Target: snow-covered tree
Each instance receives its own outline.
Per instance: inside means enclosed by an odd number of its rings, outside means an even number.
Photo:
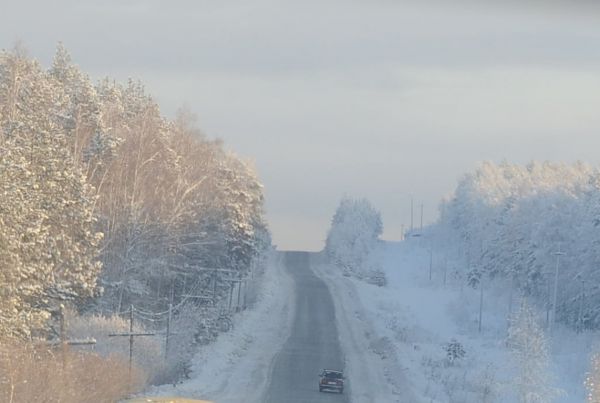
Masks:
[[[130,80],[123,85],[107,78],[94,86],[86,75],[74,64],[65,48],[59,44],[53,63],[47,72],[21,48],[0,54],[0,205],[0,336],[11,334],[26,336],[43,327],[55,304],[67,299],[83,308],[106,312],[117,311],[132,303],[149,311],[165,311],[171,298],[178,299],[184,292],[211,293],[217,300],[227,294],[229,285],[224,276],[239,278],[247,272],[270,241],[263,210],[263,189],[252,166],[224,149],[222,142],[207,140],[187,113],[180,114],[173,122],[163,118],[158,106],[139,81]],[[103,295],[84,307],[81,302],[102,289]],[[100,274],[100,288],[95,282]]]
[[[591,360],[591,367],[589,371],[586,376],[585,383],[588,392],[586,401],[589,403],[600,403],[600,355],[596,353],[592,355]]]
[[[4,335],[28,336],[32,330],[40,329],[43,321],[58,302],[66,299],[73,300],[93,296],[100,264],[97,258],[101,234],[95,231],[92,206],[94,202],[93,190],[87,183],[83,174],[73,159],[64,130],[60,123],[65,97],[60,87],[42,71],[37,63],[26,58],[20,50],[0,54],[0,150],[2,157],[0,168],[0,184],[3,190],[0,212],[4,242],[1,247],[4,258],[0,297],[9,309],[3,310],[0,320]]]
[[[590,364],[590,369],[587,374],[585,380],[585,386],[587,389],[588,393],[586,402],[591,403],[600,403],[600,355],[593,353]]]
[[[513,284],[518,292],[530,297],[532,302],[539,306],[547,306],[553,297],[549,283],[553,282],[556,263],[556,252],[561,251],[559,274],[560,289],[557,307],[557,320],[581,328],[585,318],[585,328],[600,326],[599,291],[592,285],[600,279],[596,268],[600,262],[600,232],[598,228],[600,205],[599,171],[583,163],[567,164],[533,162],[525,166],[504,164],[483,163],[474,173],[466,175],[460,181],[453,197],[444,206],[444,219],[433,231],[455,245],[464,264],[462,278],[469,278],[468,273],[474,269],[484,271],[492,280],[496,279],[505,284]]]
[[[381,215],[367,199],[355,199],[344,197],[341,201],[334,215],[326,241],[325,252],[339,266],[360,276],[368,274],[377,268],[369,267],[369,258],[371,253],[377,245],[377,241],[383,230]]]
[[[557,390],[551,386],[551,377],[549,371],[549,365],[546,341],[542,328],[538,325],[535,313],[526,300],[522,300],[521,305],[512,318],[508,333],[507,343],[518,371],[514,381],[515,388],[520,402],[525,403],[550,403],[557,395]]]

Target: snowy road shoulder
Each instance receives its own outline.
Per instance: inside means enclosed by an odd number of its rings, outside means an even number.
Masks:
[[[294,295],[293,281],[285,270],[282,259],[283,254],[274,253],[265,271],[259,298],[254,307],[242,312],[234,321],[235,325],[232,331],[221,334],[215,342],[201,347],[194,357],[191,378],[176,387],[163,386],[156,391],[163,395],[177,395],[214,400],[219,403],[259,402],[268,383],[268,379],[273,358],[288,337],[292,318]]]
[[[418,403],[419,401],[414,395],[410,386],[402,374],[402,368],[395,354],[386,354],[386,339],[381,337],[377,334],[368,314],[363,305],[358,291],[353,281],[335,270],[325,262],[322,256],[316,255],[312,262],[312,267],[316,274],[323,279],[329,288],[335,305],[336,319],[341,345],[345,355],[347,378],[352,403],[384,402],[403,402],[407,401]]]

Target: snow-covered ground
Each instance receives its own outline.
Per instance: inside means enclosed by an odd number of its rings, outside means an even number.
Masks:
[[[429,280],[430,254],[418,238],[399,243],[387,242],[381,247],[381,263],[388,279],[387,287],[378,287],[353,278],[344,277],[338,269],[326,264],[316,265],[320,274],[328,283],[336,304],[341,342],[346,353],[347,367],[350,376],[353,402],[387,401],[436,402],[514,402],[518,400],[515,394],[514,380],[516,372],[506,345],[508,324],[509,296],[505,288],[484,285],[481,333],[479,329],[480,292],[464,285],[453,277],[451,261],[434,256],[431,280]],[[585,398],[584,379],[595,334],[579,334],[558,328],[550,340],[551,371],[554,376],[554,386],[564,391],[556,402],[582,402]],[[451,363],[447,360],[446,345],[455,340],[464,348],[465,356]],[[516,310],[518,298],[514,295],[511,310]]]
[[[354,403],[391,402],[432,403],[436,402],[479,403],[486,402],[509,403],[516,402],[514,381],[516,373],[506,342],[509,309],[516,310],[519,299],[513,296],[512,307],[505,287],[484,285],[481,332],[478,325],[480,292],[466,286],[453,275],[453,261],[446,257],[450,252],[437,250],[432,260],[431,281],[429,277],[430,254],[418,238],[402,242],[385,242],[380,249],[380,261],[389,283],[384,288],[344,275],[340,270],[326,262],[321,254],[314,254],[310,266],[327,283],[335,303],[336,319],[349,385],[350,399]],[[215,343],[202,347],[195,357],[192,378],[175,388],[164,386],[152,391],[160,394],[212,399],[220,403],[259,402],[268,384],[271,363],[287,338],[293,316],[293,281],[286,272],[282,260],[283,254],[275,254],[265,273],[259,300],[252,308],[244,312],[236,319],[233,331],[221,335]],[[558,327],[549,341],[554,386],[564,391],[556,401],[561,403],[585,401],[584,377],[597,333],[578,334]],[[447,358],[446,346],[454,341],[465,350],[465,356],[450,363]]]
[[[175,387],[165,386],[157,388],[149,393],[166,396],[181,396],[208,399],[223,403],[259,403],[267,385],[272,361],[289,335],[294,300],[292,280],[286,272],[282,259],[283,254],[274,253],[263,275],[262,287],[256,305],[234,317],[234,327],[232,331],[221,334],[215,342],[202,347],[194,357],[191,378]]]

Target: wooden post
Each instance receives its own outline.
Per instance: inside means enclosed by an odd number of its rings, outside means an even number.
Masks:
[[[169,306],[167,321],[166,330],[165,351],[165,361],[168,357],[169,345],[170,330],[172,315],[172,303],[170,303]]]
[[[130,305],[130,318],[129,339],[129,382],[131,386],[131,380],[133,353],[133,346],[134,342],[133,331],[133,324],[134,320],[133,305]]]
[[[234,283],[232,282],[230,282],[230,288],[228,310],[231,311],[232,304],[233,292]]]
[[[61,304],[59,309],[60,321],[60,329],[59,340],[61,351],[62,364],[62,368],[64,375],[67,370],[67,357],[68,351],[67,347],[69,346],[96,345],[96,340],[92,338],[88,339],[78,339],[72,340],[68,339],[66,332],[66,323],[64,310],[64,306]]]
[[[247,288],[248,288],[247,284],[247,280],[244,280],[244,285],[243,302],[243,306],[245,310],[247,303]]]
[[[134,338],[140,336],[155,336],[155,333],[134,333],[133,328],[134,330],[134,309],[133,305],[130,305],[130,324],[128,333],[115,333],[107,335],[110,337],[129,337],[129,384],[132,385],[132,366],[133,356]]]
[[[63,372],[66,371],[66,362],[67,346],[66,342],[67,340],[66,333],[65,320],[64,307],[61,303],[59,312],[60,316],[60,340],[61,346],[62,362]]]
[[[213,285],[212,298],[213,306],[216,305],[216,297],[217,279],[217,269],[214,269],[213,272]]]
[[[238,287],[237,300],[236,311],[239,311],[240,309],[241,288],[242,282],[241,277],[241,273],[240,275],[240,279],[238,282]]]
[[[482,276],[479,283],[480,289],[480,297],[479,312],[478,331],[480,334],[482,330],[482,321],[483,301],[483,295],[484,297],[483,290],[483,274]]]

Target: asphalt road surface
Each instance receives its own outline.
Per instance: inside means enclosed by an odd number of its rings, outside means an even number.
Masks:
[[[314,274],[310,267],[310,254],[306,252],[286,252],[285,264],[295,283],[296,295],[295,316],[290,335],[280,352],[276,356],[269,385],[266,392],[264,402],[273,403],[349,402],[348,396],[350,384],[346,383],[346,389],[343,394],[332,392],[319,392],[318,387],[319,374],[323,368],[343,370],[343,356],[340,348],[335,321],[335,311],[331,296],[325,283]]]

